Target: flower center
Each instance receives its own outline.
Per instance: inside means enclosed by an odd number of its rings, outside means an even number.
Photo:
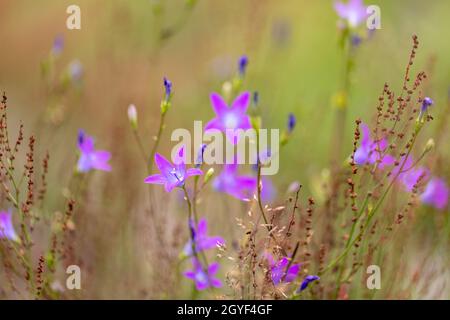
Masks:
[[[238,124],[238,120],[236,116],[233,114],[230,113],[226,115],[224,121],[225,127],[228,128],[234,129]]]

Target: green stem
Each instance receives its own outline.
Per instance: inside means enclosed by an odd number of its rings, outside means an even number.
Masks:
[[[160,140],[164,127],[164,125],[165,113],[161,113],[160,121],[155,143],[151,151],[151,153],[147,163],[148,163],[148,171],[151,172],[152,170],[153,165],[154,161],[154,157],[158,148]]]

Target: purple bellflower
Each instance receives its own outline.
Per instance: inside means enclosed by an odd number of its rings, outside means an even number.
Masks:
[[[237,164],[225,164],[220,174],[215,178],[213,182],[213,186],[215,190],[229,194],[234,197],[241,200],[250,199],[256,189],[257,184],[257,180],[255,177],[247,176],[238,176],[238,168]]]
[[[193,247],[198,252],[210,249],[215,248],[219,245],[223,245],[224,241],[222,237],[216,236],[211,237],[207,235],[207,220],[203,218],[199,220],[197,227],[195,225],[194,221],[191,221],[190,229],[192,233],[192,237],[194,240],[194,246],[191,239],[185,246],[183,252],[187,256],[193,256]]]
[[[79,83],[83,76],[83,66],[79,60],[73,60],[69,65],[68,70],[70,79],[75,83]]]
[[[419,121],[423,120],[424,115],[427,113],[429,107],[433,105],[434,103],[434,102],[431,98],[427,97],[425,97],[422,102],[422,103],[418,118]]]
[[[305,278],[302,282],[297,292],[298,293],[306,289],[310,283],[316,281],[316,280],[320,280],[320,277],[315,275],[309,275],[305,277]]]
[[[253,94],[253,103],[256,107],[258,105],[260,98],[259,93],[258,91],[254,91]]]
[[[244,55],[240,57],[238,64],[239,74],[242,76],[246,75],[245,74],[246,68],[248,64],[248,57],[245,55]]]
[[[169,101],[170,97],[172,93],[172,82],[165,77],[164,76],[163,85],[164,83],[165,93],[165,100],[168,101]]]
[[[348,25],[353,28],[358,26],[366,19],[368,15],[366,9],[367,9],[362,0],[349,0],[346,4],[339,2],[335,2],[334,6],[335,10],[340,18],[347,21]]]
[[[400,164],[392,170],[392,177],[398,176],[398,181],[402,183],[407,191],[410,192],[412,191],[414,186],[419,180],[422,176],[427,177],[428,173],[427,169],[420,167],[413,167],[414,163],[413,159],[410,155],[406,160],[406,162],[402,156],[399,162]],[[404,161],[405,162],[403,166],[402,170],[399,175],[398,173]]]
[[[58,56],[62,53],[64,46],[64,37],[61,35],[59,35],[55,37],[52,48],[52,51],[51,51],[54,56]]]
[[[156,165],[160,171],[160,174],[155,174],[147,177],[144,182],[148,184],[160,184],[165,186],[166,192],[171,192],[174,188],[179,187],[183,187],[186,179],[191,176],[202,175],[203,173],[199,168],[193,168],[187,169],[183,160],[178,161],[178,164],[171,164],[168,160],[158,153],[156,153],[154,158]],[[183,159],[184,153],[184,147],[181,147],[178,153],[179,157]]]
[[[78,161],[77,168],[79,172],[87,172],[93,169],[104,171],[109,171],[112,169],[108,163],[111,155],[108,151],[94,149],[94,139],[90,136],[86,135],[83,130],[80,130],[78,136],[78,146],[81,152],[80,157]]]
[[[226,133],[227,137],[232,144],[237,144],[238,140],[238,136],[234,134],[237,129],[247,130],[251,128],[250,119],[246,113],[250,100],[250,92],[244,92],[236,98],[229,108],[221,96],[216,93],[211,94],[210,98],[212,106],[217,117],[208,122],[205,128],[205,131],[213,129],[219,130]]]
[[[428,110],[428,108],[434,104],[434,101],[430,98],[429,97],[425,97],[422,102],[421,111],[422,112],[424,112]]]
[[[211,264],[204,270],[202,265],[196,258],[192,258],[193,270],[188,271],[183,274],[188,278],[194,280],[195,284],[197,290],[201,291],[211,287],[220,288],[222,285],[221,281],[214,276],[217,274],[220,265],[216,262]]]
[[[294,130],[296,123],[296,118],[294,114],[293,113],[289,113],[288,118],[287,129],[289,133],[292,133],[293,129]]]
[[[0,214],[0,237],[1,239],[6,238],[12,241],[19,241],[19,238],[16,233],[12,222],[12,212],[10,208],[8,211],[1,211]]]
[[[195,162],[195,167],[199,167],[203,164],[204,158],[204,152],[207,146],[207,144],[202,144],[199,149],[197,155],[196,164]]]
[[[266,254],[266,258],[268,259],[270,267],[272,280],[275,285],[276,285],[282,282],[288,283],[294,281],[298,274],[300,270],[300,264],[294,264],[290,265],[288,270],[287,268],[289,264],[289,260],[286,256],[276,262],[270,254]]]
[[[261,191],[261,198],[263,202],[271,202],[276,199],[277,192],[272,180],[265,176],[262,176],[261,179],[262,188]]]
[[[365,123],[361,123],[362,137],[360,147],[356,151],[354,155],[354,162],[358,165],[373,164],[378,160],[380,156],[380,152],[384,152],[387,147],[387,143],[386,139],[381,139],[378,143],[370,138],[370,129]],[[378,167],[381,169],[387,165],[391,165],[396,161],[393,157],[389,155],[384,155]]]
[[[423,203],[433,206],[438,209],[441,210],[447,206],[448,202],[449,193],[449,189],[446,183],[443,179],[434,177],[428,183],[424,191],[421,195],[420,198]]]

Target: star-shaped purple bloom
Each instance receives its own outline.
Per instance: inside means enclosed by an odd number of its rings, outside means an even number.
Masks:
[[[222,237],[216,236],[211,237],[207,235],[207,220],[203,218],[199,220],[197,227],[195,227],[195,223],[191,220],[191,231],[193,234],[194,243],[194,247],[197,252],[210,249],[215,248],[219,245],[223,245],[224,241]],[[193,250],[192,239],[185,246],[183,252],[186,256],[190,256],[193,254]]]
[[[12,212],[10,208],[8,211],[1,211],[0,214],[0,238],[6,238],[13,241],[18,241],[19,239],[14,229],[14,227],[12,221]]]
[[[430,180],[420,198],[422,202],[435,207],[440,210],[444,209],[447,206],[449,194],[449,190],[447,184],[443,179],[435,177]]]
[[[210,98],[212,106],[217,117],[208,122],[204,130],[207,131],[213,129],[219,130],[226,133],[227,137],[232,144],[237,144],[238,140],[238,136],[235,135],[235,130],[239,129],[246,130],[251,128],[250,119],[246,112],[250,102],[250,92],[244,92],[236,98],[230,108],[221,96],[216,93],[211,94]]]
[[[370,134],[370,130],[366,123],[361,123],[362,137],[360,147],[356,151],[354,155],[354,162],[358,165],[372,164],[376,162],[380,157],[380,152],[386,151],[387,143],[386,139],[382,139],[378,142],[371,139]],[[388,155],[384,155],[378,166],[381,170],[384,166],[393,164],[395,160],[392,156]]]
[[[108,162],[111,156],[111,154],[107,151],[94,149],[94,139],[84,133],[81,129],[78,136],[78,146],[81,152],[80,157],[78,161],[77,167],[78,171],[83,172],[87,172],[93,169],[108,171],[112,170]]]
[[[320,280],[320,277],[315,275],[309,275],[305,277],[305,278],[302,282],[297,292],[300,292],[306,289],[311,282],[318,280]]]
[[[221,281],[214,276],[218,273],[219,265],[217,262],[210,264],[206,270],[204,270],[202,265],[196,258],[192,258],[193,270],[188,271],[183,274],[188,278],[194,280],[195,284],[197,290],[204,290],[211,287],[220,288],[222,285]]]
[[[156,153],[154,158],[156,165],[160,171],[160,174],[155,174],[147,177],[143,182],[150,184],[160,184],[165,186],[166,193],[171,191],[177,187],[182,187],[188,177],[198,175],[202,175],[203,173],[200,169],[194,168],[186,169],[185,163],[181,160],[178,164],[171,164],[168,160],[158,153]],[[184,157],[184,146],[178,152],[180,159]]]
[[[255,177],[247,176],[239,176],[238,172],[238,168],[237,164],[225,164],[220,174],[215,178],[213,182],[213,186],[217,191],[226,193],[232,195],[232,196],[241,200],[250,199],[255,191],[257,184],[257,180]]]
[[[271,272],[272,281],[276,285],[282,282],[288,283],[294,281],[298,274],[300,270],[300,264],[294,264],[290,265],[288,270],[287,268],[289,264],[289,259],[286,257],[281,258],[279,261],[275,261],[271,254],[266,254],[266,258],[268,259]]]
[[[356,27],[362,23],[366,19],[368,15],[366,9],[367,9],[362,0],[350,0],[345,4],[341,2],[335,2],[334,7],[339,17],[347,21],[350,27]]]

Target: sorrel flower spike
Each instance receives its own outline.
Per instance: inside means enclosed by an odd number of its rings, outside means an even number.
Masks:
[[[0,239],[5,238],[6,238],[13,241],[19,241],[19,238],[16,233],[12,222],[12,212],[10,208],[8,211],[1,211],[0,214]]]
[[[108,163],[111,155],[108,151],[94,149],[94,139],[90,136],[86,135],[83,130],[80,130],[78,137],[78,146],[81,152],[80,157],[78,161],[77,168],[79,172],[87,172],[93,169],[105,171],[109,171],[112,169]]]
[[[346,21],[350,27],[354,28],[360,25],[367,17],[367,9],[362,0],[350,0],[345,4],[341,2],[335,2],[334,7],[339,17]]]
[[[207,235],[207,222],[205,218],[201,218],[196,227],[194,221],[190,221],[190,226],[192,234],[192,238],[194,239],[194,246],[191,239],[185,246],[183,252],[187,256],[193,256],[193,248],[198,252],[210,249],[215,248],[219,245],[223,245],[225,243],[223,238],[219,236],[213,236],[211,237]]]
[[[216,93],[212,93],[210,97],[212,107],[217,117],[208,122],[205,128],[205,131],[213,129],[216,129],[226,133],[227,137],[232,144],[237,144],[239,138],[233,134],[233,131],[239,129],[246,130],[251,128],[250,119],[246,112],[250,102],[250,92],[244,92],[235,99],[229,108],[227,104],[220,95]]]
[[[174,188],[179,187],[183,187],[186,179],[191,176],[200,175],[204,174],[201,169],[195,168],[191,168],[186,170],[185,162],[182,160],[180,160],[178,164],[171,164],[168,160],[158,153],[156,153],[154,158],[156,165],[160,171],[160,174],[155,174],[148,177],[144,180],[145,183],[150,184],[160,184],[165,186],[166,192],[171,192]],[[184,153],[184,147],[181,147],[178,153],[179,158],[183,159]]]
[[[204,270],[202,265],[196,258],[192,258],[193,270],[190,270],[184,273],[186,278],[194,280],[195,284],[197,290],[201,291],[211,287],[220,288],[222,285],[221,281],[214,276],[217,274],[220,265],[216,262],[211,264]]]

